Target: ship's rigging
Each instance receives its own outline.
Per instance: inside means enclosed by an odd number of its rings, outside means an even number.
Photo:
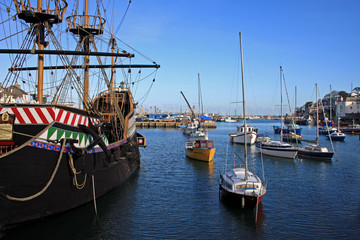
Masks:
[[[4,1],[1,5],[1,23],[3,29],[18,29],[17,33],[9,32],[13,36],[20,35],[26,33],[26,37],[17,50],[2,49],[0,52],[11,52],[10,56],[16,54],[14,64],[10,67],[7,75],[1,86],[5,88],[15,84],[26,85],[29,90],[30,86],[37,87],[36,91],[30,90],[35,99],[41,102],[45,95],[54,104],[58,103],[63,104],[74,102],[73,95],[79,96],[78,102],[84,103],[84,109],[89,108],[92,100],[100,90],[118,86],[123,82],[129,87],[136,90],[139,83],[146,79],[155,80],[156,70],[144,76],[142,70],[149,68],[159,68],[156,62],[132,48],[114,35],[114,23],[111,31],[104,29],[111,29],[110,23],[101,19],[101,13],[106,14],[103,2],[96,1],[96,10],[93,16],[88,15],[90,19],[85,27],[85,21],[86,17],[77,15],[79,11],[79,1],[75,1],[70,16],[65,16],[66,1],[45,1],[46,9],[54,9],[46,14],[40,15],[36,11],[32,12],[46,18],[44,19],[36,20],[26,15],[36,3],[31,4],[32,1]],[[73,38],[77,40],[75,50],[64,50],[60,42],[65,40],[65,34],[70,35],[69,31],[73,33]],[[119,43],[136,54],[151,62],[151,64],[143,64],[133,63],[131,58],[135,55],[120,48]],[[35,53],[45,60],[45,65],[30,66],[23,63],[33,57]],[[33,71],[38,71],[40,66],[44,71],[44,86],[39,89],[40,82],[34,82]],[[88,70],[86,78],[90,78],[89,89],[86,94],[86,83],[82,82],[84,69]],[[13,21],[16,17],[15,10],[25,19],[18,25]],[[115,79],[116,68],[122,69],[122,80]],[[129,1],[124,16],[116,29],[117,34],[132,1]],[[102,33],[111,35],[106,40],[101,39],[98,35]],[[62,33],[56,36],[52,30],[54,26]],[[63,26],[60,22],[67,22],[68,27],[66,31],[62,30]],[[97,56],[89,58],[96,54],[109,56],[104,59]],[[8,38],[2,36],[1,39],[9,45]],[[149,92],[145,91],[139,98],[143,99]],[[36,48],[34,40],[38,46],[43,45],[44,49]],[[39,97],[41,90],[45,92],[43,97]],[[62,71],[62,78],[55,73]],[[111,56],[111,64],[105,64]],[[7,17],[4,21],[3,12],[7,13]],[[136,73],[136,77],[132,78],[130,73]],[[78,55],[86,55],[85,60]],[[60,84],[54,83],[55,78]],[[101,48],[96,48],[99,43]],[[154,85],[152,81],[150,86]],[[86,64],[90,60],[90,64]]]

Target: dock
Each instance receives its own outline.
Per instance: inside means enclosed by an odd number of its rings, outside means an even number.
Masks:
[[[188,123],[185,121],[180,122],[176,121],[145,121],[141,122],[136,122],[136,127],[139,128],[179,128],[179,126],[184,125],[185,125]],[[207,128],[216,128],[216,122],[212,121],[206,121],[202,123],[201,122],[202,127]]]

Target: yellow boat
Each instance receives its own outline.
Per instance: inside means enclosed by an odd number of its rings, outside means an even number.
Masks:
[[[185,144],[185,148],[186,156],[193,159],[209,162],[212,161],[216,150],[216,148],[214,148],[214,144],[213,140],[197,139],[199,140],[195,140],[195,142],[186,142]]]

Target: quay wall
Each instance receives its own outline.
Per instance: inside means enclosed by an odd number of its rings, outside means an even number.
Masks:
[[[157,122],[151,121],[146,121],[142,122],[136,122],[136,127],[139,128],[178,128],[180,125],[184,125],[188,123],[186,122],[178,122],[160,121],[155,121]],[[202,124],[202,127],[207,128],[216,128],[216,122],[204,122],[200,124]]]

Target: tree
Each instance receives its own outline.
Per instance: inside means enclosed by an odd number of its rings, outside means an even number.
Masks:
[[[340,91],[338,94],[340,95],[338,96],[341,96],[343,100],[346,100],[346,96],[347,97],[350,95],[348,93],[344,91]]]
[[[357,93],[359,93],[360,91],[360,87],[356,87],[352,90],[355,91]]]

